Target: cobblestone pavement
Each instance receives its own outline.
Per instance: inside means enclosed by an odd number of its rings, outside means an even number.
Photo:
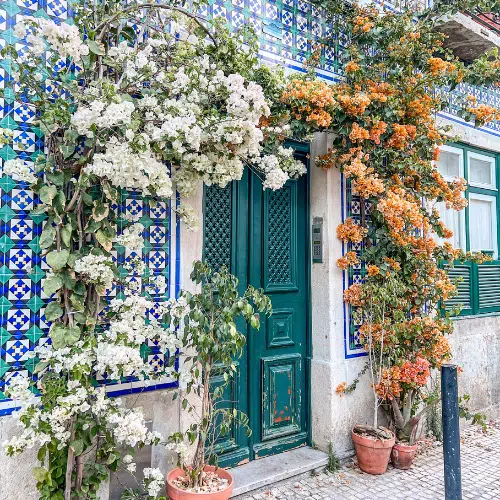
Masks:
[[[275,499],[298,500],[318,500],[322,499],[339,500],[444,500],[443,458],[441,445],[428,444],[416,458],[411,469],[407,471],[396,470],[390,466],[386,474],[379,476],[373,476],[362,472],[353,464],[344,466],[339,472],[332,474],[322,471],[302,475],[234,498],[238,500],[258,500]],[[475,428],[468,428],[462,434],[461,454],[462,464],[462,487],[464,500],[485,500],[500,499],[500,422],[490,425],[486,434]]]

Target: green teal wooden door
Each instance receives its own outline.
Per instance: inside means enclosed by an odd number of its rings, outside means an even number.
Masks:
[[[217,444],[223,454],[219,463],[224,466],[233,465],[284,451],[307,444],[309,423],[308,355],[309,351],[309,288],[308,177],[290,181],[279,191],[263,190],[261,180],[254,174],[247,174],[241,181],[223,189],[213,187],[207,188],[205,195],[205,259],[215,268],[225,265],[239,278],[242,291],[250,284],[264,289],[272,301],[273,313],[270,318],[262,318],[260,331],[248,331],[247,325],[238,325],[247,335],[246,353],[238,362],[238,374],[225,390],[224,401],[246,413],[252,433],[248,438],[244,428],[235,425],[230,434],[222,437]],[[220,367],[212,382],[214,386],[223,383],[224,368]],[[297,153],[298,157],[306,162],[306,154]]]

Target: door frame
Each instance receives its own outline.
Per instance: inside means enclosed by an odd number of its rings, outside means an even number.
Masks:
[[[311,270],[312,263],[311,256],[311,225],[310,214],[311,210],[310,201],[311,177],[310,172],[311,164],[309,156],[310,150],[310,143],[291,140],[287,140],[284,145],[292,148],[303,157],[307,170],[306,174],[307,178],[306,187],[306,211],[305,215],[307,228],[306,233],[306,288],[307,298],[305,306],[306,322],[307,329],[305,337],[305,357],[304,361],[305,393],[303,401],[306,406],[305,417],[305,425],[307,436],[306,444],[311,447],[312,441],[312,418],[311,385],[312,335],[312,303]],[[238,227],[241,223],[240,205],[236,202],[236,220],[231,222],[232,234],[236,237],[245,233],[247,238],[245,242],[246,253],[249,249],[249,236],[250,228],[245,224],[246,228]],[[242,270],[235,258],[235,249],[231,248],[231,263],[236,263],[237,269],[230,271],[240,279],[244,278],[248,280],[250,262],[248,258],[246,268]],[[202,258],[205,259],[205,234],[206,194],[207,188],[203,185],[203,241]],[[237,449],[233,452],[228,450],[228,454],[234,457],[248,455],[252,457],[252,439],[251,435],[248,439],[248,448],[239,453]],[[233,203],[237,200],[241,190],[236,187],[231,194]],[[250,387],[246,383],[246,404],[250,405]],[[218,464],[225,467],[223,454]],[[238,382],[243,384],[243,379]],[[249,416],[248,409],[245,413]],[[244,361],[247,362],[247,356]]]

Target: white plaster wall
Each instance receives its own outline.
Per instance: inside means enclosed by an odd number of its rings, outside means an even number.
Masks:
[[[463,142],[475,147],[489,150],[495,152],[500,151],[500,137],[484,131],[484,130],[475,128],[470,124],[458,123],[455,121],[448,120],[445,116],[438,116],[436,121],[439,126],[448,126],[452,128],[447,135],[451,138],[459,137],[461,142]]]
[[[315,445],[326,452],[330,441],[339,457],[349,455],[352,448],[350,429],[357,423],[370,423],[373,419],[370,385],[365,375],[362,379],[355,392],[341,398],[335,392],[336,386],[344,381],[350,383],[364,366],[365,358],[357,358],[345,359],[344,350],[343,273],[336,263],[337,259],[342,256],[342,244],[336,235],[336,227],[342,222],[341,203],[341,176],[337,169],[324,171],[314,166],[314,158],[326,152],[331,143],[331,137],[326,134],[318,134],[311,148],[311,221],[316,217],[323,217],[323,263],[312,264],[311,272],[312,312],[312,359],[311,364],[312,438]]]
[[[453,355],[453,362],[459,365],[464,370],[458,377],[460,394],[469,394],[471,398],[469,405],[471,409],[484,411],[489,418],[496,418],[500,416],[500,315],[487,315],[470,318],[456,319],[454,332],[450,337]]]

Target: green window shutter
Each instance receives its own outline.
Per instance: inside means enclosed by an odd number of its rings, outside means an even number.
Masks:
[[[493,263],[485,264],[477,266],[478,270],[478,299],[479,313],[483,313],[500,311],[500,262],[494,261]]]
[[[460,306],[462,307],[460,315],[472,314],[473,308],[472,292],[473,288],[472,270],[472,266],[463,264],[458,264],[448,270],[448,275],[453,282],[460,277],[461,279],[457,286],[458,291],[458,295],[449,300],[445,303],[445,307],[448,311]]]

